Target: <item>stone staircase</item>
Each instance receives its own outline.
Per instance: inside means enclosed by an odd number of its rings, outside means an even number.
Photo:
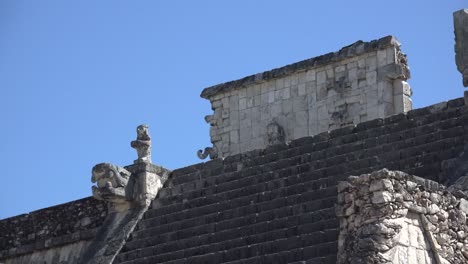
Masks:
[[[456,99],[451,101],[383,119],[378,119],[362,123],[355,127],[347,127],[314,136],[294,140],[288,145],[277,145],[228,157],[224,160],[218,159],[175,170],[113,263],[336,263],[339,224],[334,211],[337,194],[337,182],[345,179],[350,175],[358,175],[385,168],[402,171],[436,181],[445,178],[443,161],[456,159],[464,150],[467,141],[468,113],[465,109],[463,99]]]
[[[315,264],[318,260],[335,263],[337,246],[338,224],[334,211],[337,192],[336,187],[337,177],[328,177],[323,173],[315,173],[310,170],[312,155],[303,147],[295,157],[249,166],[249,162],[235,163],[212,161],[205,164],[206,174],[201,171],[192,172],[181,170],[175,171],[168,187],[161,190],[159,196],[155,201],[118,257],[114,263],[234,263],[241,260],[245,263],[286,263],[309,259]]]

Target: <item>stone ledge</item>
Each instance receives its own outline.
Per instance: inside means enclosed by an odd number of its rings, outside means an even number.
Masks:
[[[124,166],[126,167],[124,168],[133,173],[143,172],[144,171],[154,173],[161,176],[165,175],[170,174],[171,171],[167,169],[157,165],[151,163],[147,163],[141,162],[142,163],[131,164],[133,165]]]
[[[392,36],[388,36],[367,42],[362,41],[358,41],[350,45],[344,47],[336,52],[332,52],[295,63],[260,73],[252,75],[236,80],[216,85],[206,88],[203,90],[200,96],[206,99],[219,93],[227,91],[251,84],[265,81],[285,76],[295,72],[298,72],[332,63],[373,51],[380,50],[392,46],[399,47],[400,44],[396,38]]]

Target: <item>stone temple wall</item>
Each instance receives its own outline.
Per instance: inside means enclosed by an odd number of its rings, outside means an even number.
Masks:
[[[359,41],[338,51],[238,80],[206,88],[200,96],[210,100],[214,114],[206,118],[211,125],[210,134],[216,156],[223,157],[256,149],[260,149],[272,144],[318,134],[326,131],[404,112],[411,110],[411,90],[406,81],[409,77],[409,70],[406,63],[406,57],[400,50],[400,45],[395,38],[390,36],[370,42]]]
[[[336,208],[337,215],[340,220],[340,230],[338,251],[338,263],[391,263],[395,264],[416,263],[424,264],[459,263],[468,263],[468,227],[467,223],[468,203],[466,193],[459,190],[451,189],[432,181],[414,176],[398,171],[389,171],[385,169],[357,177],[353,176],[338,185],[338,202]]]
[[[454,21],[455,45],[455,50],[456,54],[455,58],[458,71],[462,73],[463,81],[463,85],[468,88],[468,9],[463,9],[453,13]]]

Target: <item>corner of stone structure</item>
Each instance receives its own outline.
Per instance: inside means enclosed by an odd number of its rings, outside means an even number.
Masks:
[[[462,74],[463,81],[463,85],[468,88],[468,9],[462,9],[453,13],[454,24],[455,42],[455,59],[458,71]]]
[[[168,178],[171,171],[163,167],[156,165],[152,163],[144,162],[140,162],[124,167],[131,172],[132,177],[134,177],[134,188],[132,198],[133,202],[134,200],[138,206],[148,207],[153,199],[157,196],[158,192],[163,186],[163,185]]]
[[[148,131],[148,126],[144,125],[137,126],[137,139],[131,142],[131,147],[137,151],[138,158],[130,165],[122,167],[107,163],[100,163],[93,167],[91,181],[97,185],[92,187],[93,196],[97,199],[106,201],[109,208],[109,213],[105,221],[80,261],[80,263],[98,263],[100,264],[111,263],[123,246],[126,240],[149,207],[153,199],[157,196],[158,192],[170,175],[170,171],[151,162],[151,138]]]
[[[398,171],[391,171],[385,169],[360,176],[350,176],[347,181],[338,183],[338,199],[335,209],[340,222],[340,229],[338,247],[338,263],[468,263],[468,228],[466,216],[468,212],[468,203],[466,196],[457,196],[442,185],[432,181]]]
[[[358,124],[378,118],[384,118],[395,114],[404,113],[412,109],[411,90],[407,80],[411,77],[406,56],[401,50],[399,41],[392,35],[368,42],[358,41],[337,51],[232,81],[205,88],[201,93],[201,97],[210,101],[213,114],[205,117],[205,121],[210,125],[210,137],[212,145],[196,153],[201,158],[221,158],[257,149],[262,149],[272,144],[271,131],[280,127],[283,132],[275,132],[279,137],[273,141],[288,142],[303,137],[316,135],[320,133]]]

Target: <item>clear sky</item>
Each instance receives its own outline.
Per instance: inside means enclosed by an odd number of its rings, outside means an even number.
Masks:
[[[1,130],[0,164],[1,168],[0,219],[81,198],[91,195],[91,169],[96,163],[109,162],[122,166],[131,164],[137,155],[129,144],[136,136],[135,127],[141,123],[148,123],[153,141],[153,163],[172,169],[200,162],[196,155],[196,150],[209,146],[209,128],[203,117],[211,112],[209,102],[198,97],[203,88],[334,51],[359,40],[369,41],[388,35],[395,35],[402,44],[402,50],[407,54],[413,78],[408,81],[414,90],[413,101],[416,108],[459,97],[463,94],[462,80],[454,61],[454,41],[452,12],[468,6],[468,1],[423,1],[419,0],[373,1],[299,1],[249,1],[245,0],[227,1],[119,1],[113,0],[41,1],[1,0],[0,5],[0,110]]]

